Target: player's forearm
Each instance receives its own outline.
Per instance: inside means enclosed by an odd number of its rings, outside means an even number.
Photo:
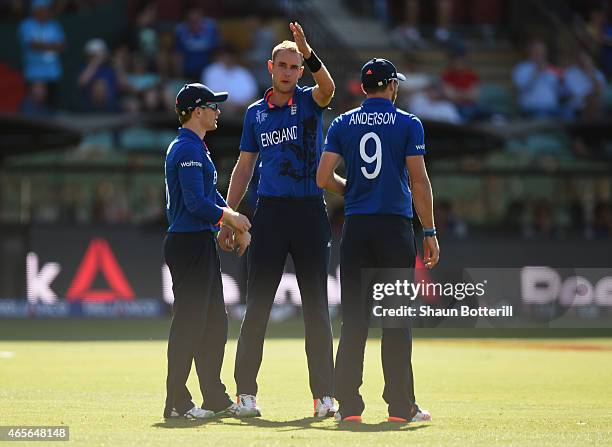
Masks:
[[[339,195],[344,196],[346,188],[346,180],[334,172],[328,175],[322,175],[322,173],[317,173],[317,185],[321,188],[323,188],[328,191]]]
[[[338,174],[334,173],[332,177],[329,180],[325,189],[331,192],[335,193],[339,195],[344,196],[346,188],[346,179],[342,178]]]
[[[193,215],[205,222],[209,222],[215,224],[221,220],[223,216],[223,209],[210,200],[194,191],[183,189],[184,198],[184,202],[189,212]]]
[[[312,73],[313,77],[321,92],[323,96],[330,100],[333,96],[335,91],[335,84],[329,72],[323,63],[320,69],[316,72]]]
[[[428,177],[423,178],[425,179],[412,183],[412,191],[414,204],[423,228],[435,228],[433,210],[433,195],[430,181]]]
[[[231,176],[229,188],[226,202],[227,201],[228,206],[233,209],[237,209],[246,191],[253,174],[253,167],[247,165],[239,160],[234,169]]]

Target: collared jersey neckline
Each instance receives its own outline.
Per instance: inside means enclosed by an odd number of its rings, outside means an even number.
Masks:
[[[294,104],[294,98],[295,92],[285,105],[281,106],[277,106],[270,102],[270,98],[273,93],[273,88],[271,87],[266,90],[266,91],[264,95],[264,99],[269,109],[277,108],[281,108],[286,106],[290,106]],[[297,85],[296,88],[297,90]]]

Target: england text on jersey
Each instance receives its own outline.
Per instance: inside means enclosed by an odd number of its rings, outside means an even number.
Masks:
[[[265,132],[260,134],[261,139],[262,147],[267,147],[271,145],[278,144],[288,141],[295,141],[298,137],[297,126],[293,126],[285,128],[276,130],[267,132]]]

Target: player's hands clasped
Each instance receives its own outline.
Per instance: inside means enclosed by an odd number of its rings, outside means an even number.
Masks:
[[[235,251],[239,258],[243,255],[250,244],[251,240],[251,234],[247,231],[241,233],[235,232],[235,234],[229,226],[223,225],[220,230],[217,236],[219,247],[223,250],[228,252]]]
[[[233,246],[235,250],[238,257],[242,257],[245,252],[250,244],[251,240],[251,235],[248,231],[243,233],[235,233],[234,236]]]
[[[218,243],[220,248],[224,251],[228,252],[233,251],[234,245],[234,238],[232,229],[229,226],[223,225],[220,230],[217,236]]]
[[[235,211],[230,208],[224,208],[224,213],[221,221],[224,225],[228,226],[236,232],[241,233],[248,231],[252,227],[247,217]]]
[[[440,251],[437,238],[435,236],[431,237],[425,237],[423,241],[424,257],[425,268],[431,269],[438,263],[439,259],[439,255]]]

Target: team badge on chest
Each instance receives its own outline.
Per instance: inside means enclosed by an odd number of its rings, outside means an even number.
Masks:
[[[258,124],[259,124],[263,123],[268,115],[265,111],[259,110],[257,110],[256,115],[256,120]]]

